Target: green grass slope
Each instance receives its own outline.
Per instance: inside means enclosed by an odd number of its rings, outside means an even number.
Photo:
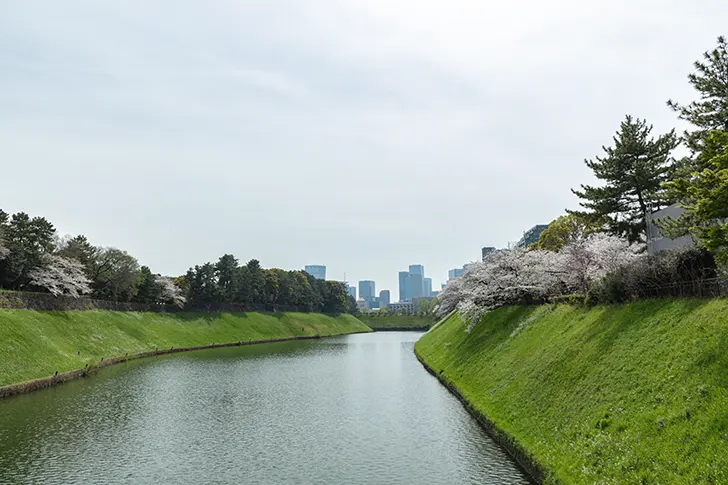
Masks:
[[[273,314],[251,313],[187,313],[177,314],[98,311],[40,312],[25,310],[0,310],[0,386],[51,376],[57,371],[62,372],[83,368],[100,360],[153,350],[173,347],[177,348],[240,341],[282,338],[309,335],[327,335],[371,331],[368,327],[351,315],[330,316],[310,313],[279,313]]]
[[[364,314],[358,318],[374,330],[384,331],[389,330],[417,330],[428,329],[436,323],[433,317],[426,317],[410,315],[395,315],[377,316]]]
[[[590,484],[728,484],[728,300],[652,300],[617,306],[581,308],[566,305],[502,308],[487,315],[469,334],[456,314],[421,338],[415,350],[426,363],[457,387],[472,406],[523,446],[547,473],[547,483]]]

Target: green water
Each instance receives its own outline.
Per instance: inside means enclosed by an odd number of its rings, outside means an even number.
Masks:
[[[454,397],[420,366],[412,352],[419,332],[390,332],[192,352],[136,361],[107,368],[95,376],[39,392],[0,401],[0,484],[23,484],[229,484],[528,484],[521,472],[488,437]]]

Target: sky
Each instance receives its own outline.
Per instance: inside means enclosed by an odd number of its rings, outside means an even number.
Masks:
[[[329,279],[372,280],[397,296],[397,272],[421,263],[437,288],[449,270],[479,258],[481,246],[503,247],[537,223],[547,223],[579,203],[569,189],[594,181],[583,160],[600,154],[626,114],[648,119],[657,134],[682,126],[665,102],[670,98],[687,103],[696,96],[686,79],[694,61],[716,45],[716,36],[727,33],[728,4],[723,0],[498,1],[482,0],[275,0],[257,1],[127,0],[120,2],[89,0],[18,2],[0,1],[0,209],[48,217],[61,234],[85,234],[93,244],[123,248],[158,273],[174,275],[230,252],[244,262],[255,257],[266,267],[301,269],[307,264],[327,264]]]

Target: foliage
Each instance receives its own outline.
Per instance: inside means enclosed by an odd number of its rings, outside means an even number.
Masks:
[[[490,253],[483,261],[471,264],[463,276],[449,282],[439,297],[437,313],[441,318],[457,308],[465,320],[472,325],[479,321],[485,313],[502,306],[546,301],[552,297],[575,292],[586,294],[594,283],[609,274],[633,262],[641,248],[636,245],[630,246],[626,240],[603,233],[594,233],[582,239],[577,239],[564,246],[560,252],[542,250],[512,249]]]
[[[705,250],[693,247],[681,247],[660,252],[653,256],[642,254],[629,264],[620,266],[612,270],[590,287],[590,298],[593,303],[619,303],[642,298],[670,296],[674,297],[703,296],[710,295],[715,287],[714,280],[718,275],[713,255]]]
[[[192,308],[207,308],[222,303],[233,304],[252,309],[278,309],[295,308],[302,311],[323,312],[332,314],[343,313],[354,313],[344,285],[338,282],[318,280],[304,271],[288,271],[276,268],[268,269],[262,268],[258,260],[253,259],[241,266],[233,255],[223,255],[216,264],[208,263],[190,268],[184,279],[188,305]]]
[[[87,267],[87,273],[92,281],[93,295],[96,298],[114,301],[131,301],[137,292],[137,284],[140,272],[139,264],[136,259],[125,251],[115,248],[97,248]]]
[[[258,313],[140,313],[101,311],[40,312],[25,310],[2,310],[2,324],[0,328],[0,360],[2,367],[0,374],[0,386],[51,376],[57,371],[64,372],[95,365],[101,360],[155,350],[204,345],[308,336],[343,334],[370,331],[368,327],[350,315],[328,316],[320,314],[282,313],[274,315]]]
[[[435,319],[432,314],[426,315],[399,315],[381,310],[377,311],[371,312],[358,316],[360,320],[371,328],[376,331],[397,330],[424,330],[428,329],[435,323]]]
[[[490,313],[468,333],[462,332],[466,324],[456,314],[426,334],[415,345],[416,353],[442,378],[457,387],[470,405],[516,442],[546,470],[545,483],[584,484],[687,484],[728,483],[728,421],[725,410],[728,405],[728,389],[726,385],[728,322],[725,299],[715,300],[650,300],[615,306],[580,307],[553,305],[501,308]]]
[[[593,220],[604,220],[609,233],[626,238],[631,242],[644,241],[646,233],[646,215],[648,210],[661,208],[666,205],[666,194],[662,184],[668,180],[671,172],[671,152],[679,145],[674,130],[655,139],[650,136],[653,128],[644,120],[627,116],[616,133],[613,147],[603,147],[606,156],[584,161],[596,177],[605,183],[601,187],[582,185],[580,190],[571,190],[583,201],[579,203],[587,211],[566,211],[572,214]]]
[[[54,251],[54,238],[55,230],[52,224],[42,217],[31,218],[25,213],[17,213],[8,219],[7,215],[3,211],[3,215],[0,219],[0,231],[2,235],[5,256],[0,262],[0,286],[9,289],[17,290],[25,288],[30,282],[30,273],[37,268],[41,267],[46,257]]]
[[[703,53],[703,61],[695,61],[694,66],[696,71],[689,74],[688,79],[699,95],[699,100],[683,106],[671,100],[667,104],[679,114],[679,118],[687,121],[699,129],[695,131],[685,133],[685,138],[688,145],[695,154],[704,151],[704,144],[710,131],[719,130],[728,131],[728,42],[725,37],[719,36],[717,42],[717,47],[712,51]]]
[[[175,282],[175,280],[169,277],[165,277],[160,275],[155,275],[155,282],[159,289],[159,294],[156,301],[158,303],[173,305],[182,308],[186,301],[183,291]]]
[[[721,265],[728,266],[728,131],[713,131],[706,137],[702,151],[696,159],[696,167],[698,171],[669,183],[668,187],[681,198],[681,205],[686,211],[678,220],[664,222],[663,229],[670,235],[691,234],[703,248],[716,253],[717,259]]]
[[[549,226],[540,234],[539,241],[535,244],[535,248],[545,250],[554,251],[558,252],[567,244],[585,239],[589,234],[599,231],[604,224],[596,222],[576,214],[568,214],[560,216],[549,224]]]
[[[48,256],[46,263],[30,271],[29,276],[30,282],[33,286],[45,289],[55,296],[62,295],[69,295],[75,298],[91,292],[90,281],[85,275],[83,265],[76,260],[56,255]]]

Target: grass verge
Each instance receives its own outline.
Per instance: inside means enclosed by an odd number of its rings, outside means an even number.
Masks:
[[[650,300],[625,305],[585,308],[562,305],[502,308],[487,315],[469,334],[456,314],[421,338],[415,347],[419,357],[436,373],[456,387],[467,402],[541,465],[545,483],[584,484],[728,484],[728,301],[724,300]]]
[[[310,313],[183,313],[177,314],[98,311],[41,312],[25,310],[0,310],[0,387],[50,376],[94,365],[102,360],[161,349],[188,347],[253,340],[261,340],[308,336],[320,336],[371,331],[367,326],[351,315],[328,316]]]

